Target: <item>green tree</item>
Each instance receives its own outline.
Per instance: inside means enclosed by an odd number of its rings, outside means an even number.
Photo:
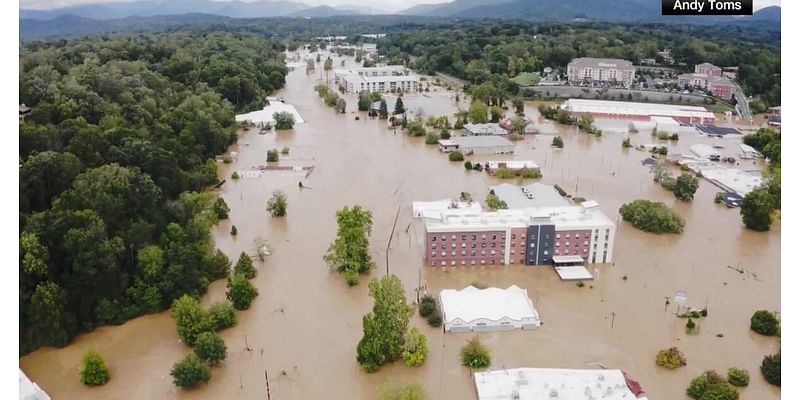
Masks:
[[[425,336],[415,328],[413,328],[405,335],[405,342],[403,348],[402,357],[408,367],[414,367],[422,365],[424,362],[428,353],[427,340]]]
[[[485,200],[486,204],[491,210],[505,209],[509,208],[506,202],[502,200],[495,194],[492,189],[487,195]]]
[[[377,398],[379,400],[426,400],[426,396],[421,385],[415,383],[413,384],[398,384],[390,382],[387,382],[381,386]]]
[[[742,202],[740,212],[744,225],[749,229],[760,231],[766,231],[770,229],[771,223],[771,214],[773,210],[774,201],[768,190],[761,188],[757,188],[746,194]]]
[[[370,106],[372,102],[372,99],[369,92],[367,91],[361,91],[360,93],[359,91],[358,110],[361,111],[368,111]]]
[[[220,301],[212,304],[209,308],[208,312],[212,328],[215,332],[236,325],[236,318],[234,310],[231,303],[227,301]]]
[[[380,100],[379,115],[379,119],[387,119],[388,117],[388,107],[386,102],[384,98]]]
[[[484,347],[477,336],[475,336],[468,340],[466,345],[461,348],[461,357],[462,365],[475,369],[487,368],[491,363],[491,358],[488,349]]]
[[[95,351],[90,349],[85,352],[81,361],[81,365],[79,373],[80,377],[80,382],[85,385],[94,386],[104,385],[110,378],[109,372],[102,357]]]
[[[195,386],[201,382],[207,383],[210,380],[211,376],[209,368],[204,364],[194,352],[192,352],[181,361],[174,364],[170,373],[173,378],[173,383],[177,386],[183,388],[190,388]]]
[[[735,387],[725,381],[720,383],[715,383],[708,386],[703,394],[700,398],[700,400],[739,400],[739,394]]]
[[[485,104],[482,102],[476,100],[471,103],[468,113],[468,118],[470,122],[474,124],[487,123],[488,121],[488,110]]]
[[[292,129],[295,123],[296,122],[292,113],[287,112],[277,112],[273,114],[273,118],[275,122],[275,130],[287,130]]]
[[[222,197],[218,197],[214,203],[213,208],[216,215],[217,219],[222,220],[227,219],[230,211],[229,207]]]
[[[650,166],[650,171],[653,175],[653,180],[656,182],[662,182],[669,178],[671,178],[671,174],[666,164],[663,160],[657,160]]]
[[[224,361],[227,355],[227,348],[224,341],[214,332],[202,332],[197,338],[195,345],[195,353],[198,357],[198,358],[207,363],[213,365]]]
[[[562,148],[564,147],[564,143],[563,139],[559,136],[554,136],[552,140],[552,146],[558,148]]]
[[[375,372],[383,363],[392,362],[401,357],[409,320],[414,310],[407,303],[402,283],[396,275],[390,275],[377,279],[373,279],[369,285],[369,292],[374,301],[373,311],[363,317],[363,326],[364,334],[357,347],[357,360],[366,372]]]
[[[394,115],[404,114],[406,111],[401,97],[398,97],[395,103],[394,111]]]
[[[52,200],[65,190],[71,186],[72,182],[83,168],[81,161],[73,153],[63,152],[46,151],[29,156],[21,165],[19,171],[20,197],[20,211],[41,211],[49,208]]]
[[[700,375],[694,378],[690,383],[690,385],[687,389],[687,395],[694,399],[699,400],[708,389],[713,385],[724,383],[725,379],[714,370],[707,370]]]
[[[489,110],[491,117],[491,122],[494,123],[498,123],[502,118],[504,114],[504,110],[500,107],[498,106],[491,106]]]
[[[636,200],[622,205],[619,211],[625,221],[629,222],[635,227],[646,232],[661,233],[682,233],[685,223],[681,217],[663,203],[644,200]]]
[[[497,168],[495,172],[495,176],[499,179],[510,179],[514,177],[515,175],[513,171],[511,169],[503,167],[499,167],[501,168]]]
[[[288,202],[285,194],[281,191],[275,191],[269,201],[268,199],[266,210],[274,217],[281,217],[286,216],[288,206]]]
[[[775,313],[767,310],[759,310],[752,315],[750,328],[756,333],[767,336],[773,336],[777,335],[780,329],[780,322]]]
[[[683,201],[688,201],[693,199],[694,195],[697,190],[699,186],[698,179],[694,176],[690,174],[686,173],[682,173],[676,180],[675,188],[674,188],[673,192],[676,198]]]
[[[29,326],[32,332],[32,341],[35,346],[43,345],[62,346],[66,345],[75,330],[75,319],[65,309],[67,305],[67,296],[65,291],[57,284],[51,281],[44,281],[37,284],[31,297],[29,309]]]
[[[358,284],[357,275],[368,271],[373,268],[374,263],[369,252],[369,244],[368,237],[371,233],[372,223],[372,213],[356,205],[351,208],[345,207],[336,212],[336,218],[338,226],[336,238],[330,245],[323,259],[332,269],[349,276],[348,284]]]
[[[277,162],[279,159],[279,151],[276,149],[271,149],[267,151],[267,156],[266,161],[269,162]]]
[[[428,133],[426,136],[425,140],[425,144],[429,145],[433,145],[437,144],[440,139],[440,136],[434,133]]]
[[[464,161],[464,155],[460,151],[456,150],[449,152],[448,157],[449,161],[453,162],[457,162]]]
[[[760,369],[763,375],[767,382],[773,385],[781,386],[781,355],[780,351],[773,355],[769,355],[765,356],[762,362]]]
[[[253,265],[252,260],[245,252],[241,252],[237,262],[234,268],[234,274],[241,274],[248,279],[252,279],[256,276],[257,272]]]
[[[727,379],[729,383],[735,386],[740,387],[744,387],[748,386],[750,378],[749,373],[746,369],[734,368],[730,368],[727,372]]]
[[[172,317],[175,321],[178,335],[183,342],[189,346],[193,346],[199,334],[213,330],[214,326],[212,321],[196,299],[188,295],[184,295],[172,302],[171,312]]]
[[[421,317],[426,317],[433,313],[437,308],[436,301],[434,297],[429,295],[424,295],[420,301],[419,306],[419,313]]]
[[[657,354],[656,361],[656,365],[668,369],[675,369],[686,365],[686,359],[682,352],[675,347],[668,348],[670,349],[660,350]]]
[[[228,281],[227,285],[226,298],[232,303],[234,308],[238,310],[244,310],[249,308],[253,300],[258,294],[257,290],[242,274],[234,274]]]

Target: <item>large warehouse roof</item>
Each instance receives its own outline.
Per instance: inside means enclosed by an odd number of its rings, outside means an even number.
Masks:
[[[672,105],[649,103],[614,101],[579,99],[569,99],[561,106],[564,110],[575,113],[591,113],[602,114],[650,117],[654,116],[677,117],[697,119],[714,120],[715,118],[714,114],[703,107],[698,106],[678,105]]]
[[[493,371],[477,372],[474,379],[479,400],[504,400],[509,399],[530,400],[577,399],[630,400],[647,400],[637,382],[629,379],[620,370],[600,369],[562,369],[540,368],[517,368]]]
[[[444,319],[446,323],[458,320],[468,323],[481,319],[492,321],[498,321],[505,318],[516,321],[527,319],[539,320],[539,316],[527,294],[526,290],[513,285],[506,289],[494,288],[479,289],[471,285],[461,290],[447,289],[441,291],[440,296]]]

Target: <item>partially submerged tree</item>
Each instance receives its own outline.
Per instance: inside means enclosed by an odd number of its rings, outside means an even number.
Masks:
[[[468,340],[466,345],[461,348],[461,355],[462,365],[472,368],[477,369],[487,368],[491,363],[491,359],[489,351],[481,343],[478,336],[475,336]]]
[[[104,385],[110,379],[110,375],[102,357],[95,350],[87,350],[84,354],[81,361],[81,365],[79,373],[81,384],[92,386]]]
[[[682,352],[676,347],[671,347],[671,348],[659,351],[656,358],[656,364],[661,367],[668,369],[675,369],[686,365],[686,359]]]
[[[188,295],[184,295],[172,302],[171,313],[176,325],[179,338],[187,345],[193,346],[199,334],[213,329],[213,325],[211,320],[195,298]]]
[[[234,274],[241,274],[247,279],[253,279],[256,275],[257,271],[253,265],[251,257],[246,254],[245,252],[241,252],[238,260],[234,268]]]
[[[273,114],[273,118],[275,121],[275,130],[287,130],[292,129],[296,121],[293,114],[285,111],[281,112],[277,112]]]
[[[369,253],[369,243],[368,238],[371,233],[372,223],[372,213],[358,206],[351,207],[345,207],[336,212],[336,218],[338,226],[336,239],[330,245],[324,257],[324,261],[333,269],[344,274],[348,284],[353,285],[358,284],[358,274],[367,272],[375,265]]]
[[[227,286],[226,297],[232,303],[234,308],[238,310],[245,310],[249,308],[253,299],[258,295],[258,291],[242,274],[234,274],[228,281]]]
[[[756,188],[744,196],[741,206],[740,212],[743,222],[748,229],[759,231],[769,231],[772,222],[771,217],[774,201],[769,192],[763,188]]]
[[[374,299],[373,310],[362,318],[364,334],[357,347],[357,360],[364,370],[368,372],[375,372],[383,363],[392,362],[400,358],[402,354],[409,320],[414,310],[407,304],[403,285],[399,278],[393,274],[379,279],[373,279],[369,285],[370,296]]]
[[[426,358],[428,352],[427,339],[420,331],[413,327],[405,336],[405,342],[403,346],[402,358],[405,361],[407,366],[414,367],[422,365]]]
[[[780,327],[780,322],[775,313],[767,310],[759,310],[752,315],[750,328],[756,333],[767,336],[774,336],[778,334]]]
[[[195,345],[195,353],[201,360],[209,364],[214,365],[224,361],[227,355],[227,348],[224,341],[214,332],[205,332],[198,335]]]
[[[211,377],[210,370],[203,363],[193,351],[181,361],[174,364],[170,374],[173,378],[173,383],[177,386],[183,388],[188,388],[193,387],[202,382],[207,383]]]
[[[269,201],[268,199],[266,210],[274,217],[282,217],[286,215],[287,211],[288,204],[286,196],[282,191],[275,191]]]

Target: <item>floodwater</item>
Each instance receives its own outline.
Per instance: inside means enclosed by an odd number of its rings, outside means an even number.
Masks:
[[[648,153],[620,148],[623,135],[610,133],[598,138],[548,123],[566,141],[563,151],[550,149],[551,135],[529,137],[517,143],[516,159],[534,159],[542,168],[544,183],[557,184],[573,194],[599,201],[604,212],[614,219],[621,204],[637,198],[665,201],[687,220],[682,235],[653,235],[619,222],[613,265],[589,265],[596,279],[582,288],[560,280],[550,267],[490,266],[433,268],[423,265],[423,224],[411,218],[411,201],[456,197],[463,190],[482,200],[489,186],[499,182],[484,173],[468,171],[423,141],[386,128],[386,122],[336,112],[325,105],[312,90],[321,78],[298,69],[288,75],[286,88],[276,94],[295,106],[306,121],[291,131],[260,135],[253,130],[240,136],[237,162],[219,165],[222,178],[265,162],[267,149],[290,147],[289,163],[316,165],[310,175],[266,171],[257,178],[229,179],[219,192],[231,207],[230,217],[212,232],[216,243],[234,262],[242,250],[254,255],[257,241],[266,239],[273,251],[253,281],[260,293],[249,310],[237,313],[238,326],[220,332],[228,347],[228,360],[213,369],[210,383],[193,390],[177,390],[168,372],[191,349],[180,343],[168,312],[141,317],[115,327],[104,327],[78,337],[67,348],[44,348],[20,359],[20,367],[55,399],[266,399],[265,370],[272,399],[371,399],[385,380],[420,382],[431,399],[470,399],[476,397],[469,370],[459,365],[459,349],[471,335],[442,333],[415,315],[410,323],[427,334],[430,351],[423,367],[411,368],[400,362],[369,375],[361,370],[354,357],[361,334],[361,317],[371,309],[366,280],[391,272],[402,278],[410,302],[420,281],[433,293],[445,288],[461,288],[474,282],[489,286],[517,285],[528,290],[545,324],[539,330],[479,334],[492,353],[492,368],[535,367],[591,368],[601,366],[623,369],[642,384],[650,399],[684,399],[689,380],[706,369],[748,368],[752,383],[740,392],[745,399],[779,399],[780,389],[766,384],[758,369],[763,356],[778,351],[778,341],[749,332],[749,318],[756,309],[780,309],[780,222],[768,234],[744,230],[738,211],[712,203],[716,188],[703,180],[693,203],[681,203],[655,183],[640,162]],[[336,232],[335,213],[340,207],[358,204],[372,211],[375,218],[370,248],[377,268],[356,287],[347,287],[342,277],[330,271],[321,259]],[[700,322],[700,334],[685,335],[685,321],[664,310],[664,298],[680,288],[688,293],[688,306],[708,306],[709,316]],[[113,377],[104,387],[86,388],[78,382],[79,358],[87,347],[102,353]],[[688,365],[673,372],[658,368],[653,361],[658,350],[676,345],[686,354]],[[274,190],[286,191],[289,205],[286,218],[270,218],[264,207]],[[687,152],[689,145],[711,139],[689,134],[676,143],[666,142],[671,152]],[[224,281],[216,281],[202,301],[207,304],[224,298]],[[651,143],[649,132],[631,135],[633,143]],[[757,275],[740,274],[726,266],[739,266]],[[525,105],[530,116],[538,115],[535,102]],[[399,215],[388,255],[386,250],[399,208]],[[238,227],[238,237],[229,236],[230,224]],[[347,95],[348,108],[354,109],[355,96]],[[299,179],[310,189],[298,189]]]

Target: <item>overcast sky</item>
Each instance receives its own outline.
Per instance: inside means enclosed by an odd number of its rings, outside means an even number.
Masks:
[[[441,3],[451,1],[449,0],[372,0],[374,1],[364,0],[289,0],[313,5],[329,5],[333,6],[347,4],[356,4],[384,10],[398,10],[407,8],[417,4]],[[49,9],[62,7],[79,4],[121,2],[129,2],[132,0],[19,0],[20,8],[31,9]],[[754,0],[754,9],[758,9],[772,5],[780,5],[781,0]],[[217,1],[231,1],[229,0],[214,0]],[[242,0],[250,2],[254,0]]]

